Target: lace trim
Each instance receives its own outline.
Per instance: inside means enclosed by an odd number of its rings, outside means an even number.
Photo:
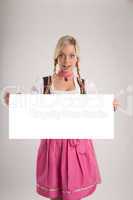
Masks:
[[[37,186],[38,187],[42,189],[42,190],[51,191],[56,191],[60,190],[65,193],[77,192],[81,191],[86,190],[96,185],[98,183],[85,187],[73,190],[74,191],[66,190],[68,191],[63,190],[60,188],[50,188],[42,186],[41,187],[38,183]]]

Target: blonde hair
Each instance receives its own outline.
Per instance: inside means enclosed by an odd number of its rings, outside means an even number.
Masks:
[[[73,37],[69,35],[64,35],[66,36],[62,36],[58,41],[55,49],[54,56],[54,73],[56,73],[56,71],[58,63],[58,57],[61,51],[65,44],[70,44],[74,45],[76,53],[78,60],[80,59],[79,55],[80,49],[79,51],[79,46],[77,40]],[[81,78],[80,72],[80,68],[79,65],[76,65],[77,73],[78,77]]]

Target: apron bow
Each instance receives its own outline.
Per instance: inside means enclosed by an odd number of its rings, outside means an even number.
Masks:
[[[87,144],[88,140],[86,139],[69,139],[69,143],[70,147],[75,148],[82,154],[86,153],[87,151]]]

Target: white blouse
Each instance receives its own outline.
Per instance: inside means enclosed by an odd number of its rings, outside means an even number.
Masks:
[[[79,85],[77,81],[77,76],[74,76],[74,80],[75,88],[76,89],[68,91],[62,90],[55,90],[52,82],[51,87],[50,89],[51,93],[52,94],[68,94],[79,93],[80,95],[80,89]],[[44,87],[43,83],[43,79],[42,77],[38,79],[37,79],[31,89],[31,93],[34,94],[43,94],[43,87]],[[91,85],[92,87],[92,82],[89,82],[86,78],[85,80],[85,85],[86,93],[91,93],[92,88]],[[93,91],[96,92],[98,91]]]
[[[80,88],[78,84],[75,76],[74,77],[74,81],[75,89],[73,90],[68,91],[62,90],[55,90],[52,82],[51,87],[51,93],[54,94],[63,94],[61,93],[65,94],[63,93],[67,94],[80,93]]]

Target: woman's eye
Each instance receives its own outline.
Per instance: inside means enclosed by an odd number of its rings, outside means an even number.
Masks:
[[[71,54],[70,57],[73,58],[76,56],[73,54]]]
[[[74,59],[75,58],[75,54],[71,54],[67,56],[71,59]],[[61,55],[60,53],[59,58],[63,58],[63,59],[67,57],[66,55],[62,54]]]
[[[61,58],[65,56],[62,54],[59,55],[60,59]]]

